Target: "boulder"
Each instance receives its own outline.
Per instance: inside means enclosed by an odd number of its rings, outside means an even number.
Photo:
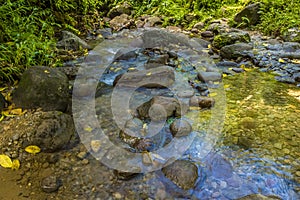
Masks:
[[[200,96],[193,96],[190,100],[190,106],[200,107],[204,109],[205,108],[209,108],[213,107],[214,103],[215,105],[215,100],[212,98]]]
[[[30,68],[24,72],[19,83],[18,87],[13,94],[13,101],[17,107],[21,107],[27,109],[41,108],[45,111],[57,110],[60,111],[65,111],[68,105],[69,99],[69,84],[67,76],[62,72],[55,68],[43,67],[39,66],[35,66]]]
[[[91,50],[92,48],[83,40],[74,34],[68,31],[62,31],[62,38],[61,40],[57,42],[57,48],[69,50],[73,50],[76,51],[82,49],[80,48],[87,49]]]
[[[198,170],[197,166],[193,163],[189,161],[185,160],[178,160],[173,163],[162,169],[162,171],[167,178],[169,179],[178,186],[183,189],[186,190],[190,189],[194,187],[198,178]]]
[[[260,13],[259,15],[260,7],[260,3],[255,3],[247,6],[242,10],[234,17],[234,21],[238,23],[243,27],[245,27],[247,25],[255,25],[259,22],[260,18]],[[246,21],[244,21],[244,20],[246,17],[247,21],[245,24],[240,24]]]
[[[171,97],[158,96],[154,96],[150,101],[146,102],[138,107],[137,110],[139,117],[143,119],[150,118],[154,121],[159,121],[166,120],[167,117],[173,116],[177,116],[177,117],[181,116],[185,114],[188,108],[189,107],[175,98]]]
[[[116,77],[117,80],[114,81],[114,85],[118,84],[118,87],[139,87],[158,88],[162,88],[171,86],[174,83],[175,79],[174,69],[168,66],[160,66],[162,67],[151,68],[147,70],[143,70],[125,73],[120,77]]]
[[[243,57],[247,55],[247,51],[249,51],[253,49],[254,48],[250,45],[245,43],[238,43],[234,44],[225,46],[220,49],[220,54],[223,58],[228,59],[235,59],[239,57]]]
[[[121,31],[123,29],[130,28],[134,23],[132,19],[130,19],[130,17],[126,14],[122,14],[119,16],[117,16],[112,19],[109,23],[110,23],[110,27],[114,30],[112,31]]]
[[[190,123],[186,120],[182,119],[176,119],[170,126],[170,130],[174,138],[175,137],[180,137],[189,135],[192,131],[192,127]]]
[[[154,16],[152,16],[147,18],[146,17],[144,27],[153,27],[157,26],[162,25],[163,22],[162,21],[160,17]]]
[[[216,72],[199,72],[197,75],[198,79],[203,82],[216,81],[220,81],[222,79],[222,75],[220,73]]]
[[[248,33],[247,32],[239,31],[237,32],[235,32],[223,33],[219,35],[215,36],[213,41],[212,44],[215,48],[220,49],[225,46],[228,45],[230,45],[239,42],[245,43],[249,43],[250,41],[250,37]]]
[[[194,24],[193,28],[200,30],[203,28],[204,28],[205,24],[202,22],[196,22],[198,23]]]
[[[10,126],[15,128],[11,128],[5,131],[5,134],[1,134],[0,139],[4,145],[9,143],[9,141],[14,141],[15,144],[22,146],[24,148],[30,145],[35,145],[41,148],[42,151],[47,152],[52,152],[60,150],[65,148],[74,143],[78,139],[76,135],[75,128],[72,117],[70,115],[57,111],[51,111],[47,112],[39,111],[33,112],[35,113],[30,112],[17,118],[13,118],[10,122]]]
[[[117,5],[110,10],[107,15],[109,18],[113,18],[120,15],[125,14],[129,15],[131,14],[132,6],[126,1],[121,4]]]

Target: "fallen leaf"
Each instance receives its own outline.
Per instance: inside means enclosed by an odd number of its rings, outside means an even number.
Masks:
[[[16,160],[13,160],[12,165],[12,169],[15,169],[16,170],[20,168],[20,162],[17,158]]]
[[[88,126],[84,128],[85,131],[90,132],[94,129],[89,126]]]
[[[145,75],[148,76],[149,76],[153,73],[150,72]]]
[[[13,164],[11,158],[6,155],[2,154],[0,156],[0,165],[5,168],[12,168]]]
[[[10,114],[15,115],[21,115],[22,113],[22,109],[20,108],[16,108],[18,109],[12,109],[10,112]]]
[[[34,145],[29,145],[31,146],[27,146],[25,149],[25,151],[31,154],[36,154],[40,152],[41,151],[39,147]]]
[[[284,61],[281,57],[280,59],[279,57],[278,62],[283,63],[285,63],[285,59]]]

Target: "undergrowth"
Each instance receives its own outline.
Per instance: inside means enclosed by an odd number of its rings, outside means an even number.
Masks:
[[[47,0],[43,1],[33,0],[0,0],[0,43],[0,81],[12,81],[19,78],[20,74],[28,67],[35,65],[60,66],[61,62],[56,54],[55,44],[61,30],[68,30],[73,32],[78,35],[81,35],[89,30],[95,30],[101,27],[102,18],[108,13],[109,9],[126,0],[79,0],[75,1],[69,0]],[[259,24],[251,28],[262,31],[266,35],[278,35],[283,33],[292,27],[300,27],[300,2],[295,0],[287,1],[279,0],[190,0],[127,0],[133,7],[133,17],[137,17],[143,15],[154,15],[162,17],[164,22],[162,26],[173,25],[178,25],[186,28],[190,28],[198,21],[208,22],[213,19],[228,18],[232,20],[233,16],[247,5],[256,2],[261,2],[261,20]]]

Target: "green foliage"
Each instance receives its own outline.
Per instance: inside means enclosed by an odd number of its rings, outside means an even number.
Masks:
[[[277,35],[284,32],[289,28],[296,27],[300,27],[300,1],[293,0],[289,1],[279,0],[274,1],[270,0],[264,0],[262,5],[261,14],[261,22],[258,26],[259,29],[264,33],[270,35],[270,34]]]

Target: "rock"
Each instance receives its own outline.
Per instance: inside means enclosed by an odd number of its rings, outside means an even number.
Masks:
[[[167,26],[166,29],[167,30],[171,32],[176,32],[174,33],[178,32],[178,33],[182,31],[180,27],[174,26]]]
[[[41,181],[41,187],[43,191],[47,193],[51,193],[57,191],[61,185],[60,181],[59,180],[56,176],[52,175],[50,176],[49,176],[45,178]]]
[[[236,199],[237,200],[281,200],[281,198],[273,195],[267,196],[266,196],[259,194],[252,194]]]
[[[259,15],[260,7],[260,3],[255,3],[247,6],[242,10],[234,17],[234,21],[240,24],[244,22],[245,24],[240,26],[245,27],[248,25],[255,25],[259,22],[260,18],[260,13]],[[248,19],[247,20],[247,22],[245,22],[244,18]]]
[[[198,22],[192,27],[199,30],[202,30],[200,29],[204,28],[205,24],[202,22]]]
[[[109,23],[110,23],[110,27],[114,30],[112,31],[121,31],[123,29],[130,28],[134,23],[132,19],[130,19],[130,17],[126,14],[122,14],[119,16],[117,16],[112,19]]]
[[[233,32],[225,33],[215,36],[213,41],[212,44],[215,48],[220,49],[225,46],[228,45],[230,45],[239,42],[245,43],[249,43],[250,41],[250,37],[248,33],[246,32],[238,31],[240,32]]]
[[[205,31],[201,33],[201,36],[205,38],[209,38],[214,37],[214,33],[211,31]]]
[[[170,97],[158,96],[154,96],[150,101],[146,102],[137,108],[137,110],[139,117],[143,119],[147,118],[151,118],[152,120],[157,121],[166,120],[166,118],[174,115],[175,116],[181,116],[185,114],[188,108],[184,103],[180,102],[175,98]]]
[[[176,160],[175,162],[162,169],[162,171],[166,177],[176,184],[176,185],[185,190],[191,189],[195,186],[198,176],[198,170],[197,166],[193,163],[189,161],[185,160]]]
[[[170,126],[170,130],[174,138],[175,137],[180,137],[189,135],[192,131],[192,127],[190,123],[187,121],[183,119],[176,119]]]
[[[193,96],[190,100],[190,106],[194,106],[204,108],[210,108],[215,104],[215,100],[211,98],[207,97],[197,96]]]
[[[162,25],[162,21],[160,17],[155,16],[151,16],[151,17],[146,18],[144,27],[153,27],[157,26]]]
[[[53,111],[47,112],[37,111],[33,113],[29,112],[25,115],[21,116],[17,119],[15,118],[11,120],[10,124],[16,128],[10,129],[0,136],[0,140],[3,141],[3,144],[6,144],[14,138],[16,133],[20,136],[17,136],[22,139],[19,144],[24,148],[30,145],[35,145],[41,148],[42,152],[52,152],[60,150],[69,146],[76,142],[76,138],[75,129],[72,117],[70,115],[62,113],[58,111]]]
[[[71,66],[72,67],[66,66],[62,67],[58,67],[57,69],[62,72],[67,76],[69,80],[74,80],[76,77],[77,73],[79,69],[79,67]]]
[[[229,45],[222,47],[220,51],[220,55],[224,58],[229,59],[235,59],[239,57],[242,57],[248,54],[247,53],[246,51],[248,51],[252,50],[253,47],[251,45],[244,43],[237,43],[235,44]]]
[[[6,105],[6,101],[3,95],[0,93],[0,112],[4,109]]]
[[[221,61],[223,62],[219,62],[215,65],[218,67],[224,67],[229,68],[236,67],[239,65],[235,62],[229,61]]]
[[[134,72],[130,72],[123,74],[120,78],[119,76],[119,80],[115,81],[116,84],[121,87],[139,87],[158,88],[162,88],[171,86],[174,83],[175,79],[174,69],[168,66],[160,66],[162,67],[152,68],[147,70],[143,70]]]
[[[233,71],[237,73],[240,73],[246,71],[242,68],[232,68],[232,72]]]
[[[101,140],[92,140],[90,144],[92,151],[96,153],[101,149]]]
[[[293,84],[295,83],[295,79],[289,76],[275,76],[275,80],[279,81],[280,82],[286,83]]]
[[[144,122],[137,118],[133,118],[133,119],[128,120],[125,124],[124,130],[123,131],[127,134],[131,135],[132,136],[136,136],[145,135],[146,133],[145,134],[141,134],[142,131],[144,131],[143,128]]]
[[[230,162],[225,159],[220,155],[219,154],[215,154],[211,155],[209,154],[207,158],[208,160],[209,158],[208,164],[208,168],[210,169],[212,176],[218,179],[223,180],[227,179],[233,176],[233,168]]]
[[[117,5],[110,10],[107,15],[109,18],[113,18],[120,15],[125,14],[129,15],[131,14],[132,6],[126,1],[121,4]]]
[[[62,31],[62,38],[61,40],[57,42],[57,48],[59,48],[69,50],[73,50],[77,51],[81,49],[79,48],[87,49],[91,50],[92,48],[83,40],[79,38],[79,37],[72,33],[68,31]]]
[[[193,38],[193,40],[199,43],[202,47],[207,48],[208,48],[208,47],[210,44],[211,43],[203,39],[199,38]]]
[[[167,64],[167,63],[169,56],[168,54],[163,54],[165,55],[160,55],[149,59],[147,62],[147,64],[152,63],[157,63],[163,65]]]
[[[298,73],[293,74],[293,77],[295,81],[300,82],[300,72]]]
[[[282,36],[284,40],[284,41],[289,42],[300,42],[300,29],[297,27],[289,29],[282,34]]]
[[[197,75],[198,79],[203,82],[216,81],[220,81],[222,79],[222,75],[220,73],[216,72],[199,72]]]
[[[121,180],[128,180],[133,178],[137,176],[138,174],[139,176],[139,173],[125,172],[114,170],[113,172],[116,177]]]
[[[122,53],[119,57],[118,55],[115,60],[127,60],[134,59],[138,56],[137,55],[135,51],[130,51],[130,52],[123,54]]]
[[[69,84],[67,76],[56,68],[53,68],[37,66],[35,67],[31,67],[22,74],[21,80],[18,87],[13,94],[13,101],[17,107],[21,107],[25,109],[32,109],[41,107],[45,111],[56,110],[61,111],[65,111],[67,108],[69,100]]]

